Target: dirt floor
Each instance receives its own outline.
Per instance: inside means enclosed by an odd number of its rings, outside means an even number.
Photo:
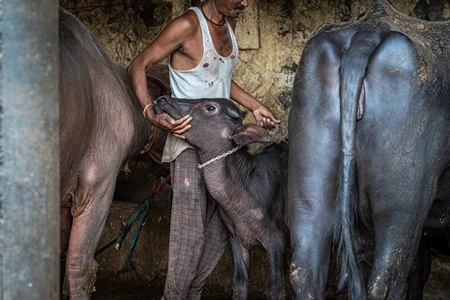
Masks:
[[[110,248],[104,252],[110,252],[109,256],[105,253],[95,258],[100,264],[96,286],[96,291],[92,295],[92,300],[120,300],[161,299],[164,289],[166,256],[158,251],[167,251],[166,246],[152,248],[157,251],[150,255],[147,248],[148,257],[142,258],[143,243],[147,238],[144,231],[143,239],[136,246],[137,252],[133,254],[132,259],[134,267],[133,272],[120,270],[125,258],[120,253],[126,252],[126,248],[119,251]],[[450,300],[450,285],[450,255],[444,254],[437,249],[433,249],[432,268],[430,277],[425,288],[424,300]],[[206,300],[219,300],[232,299],[231,284],[232,269],[230,253],[226,252],[206,283],[202,298]],[[267,299],[264,292],[267,273],[267,259],[262,249],[255,249],[251,254],[250,284],[249,300]],[[347,300],[346,290],[337,294],[333,281],[328,288],[328,300]],[[286,282],[289,290],[289,278]],[[291,298],[289,291],[287,299]]]
[[[99,281],[96,285],[97,291],[92,294],[92,300],[138,300],[142,299],[151,300],[158,300],[162,298],[164,287],[164,277],[157,277],[151,282],[145,284],[136,282],[135,280],[126,280],[119,282],[113,279],[104,279]],[[446,300],[450,299],[450,291],[447,283],[450,276],[447,269],[447,275],[442,276],[438,271],[434,270],[427,284],[424,296],[424,300]],[[201,298],[204,300],[223,300],[232,299],[232,293],[229,286],[225,287],[216,283],[210,282],[205,285],[205,288]],[[333,286],[329,286],[327,300],[347,300],[348,298],[345,290],[337,294]],[[250,290],[248,300],[260,300],[267,299],[264,292],[260,290]],[[450,256],[438,256],[438,264],[444,263],[450,266]],[[292,294],[288,293],[287,299],[291,299]],[[443,289],[442,286],[447,286],[447,289]]]
[[[92,295],[92,300],[123,300],[162,299],[167,263],[168,239],[170,220],[170,200],[171,192],[170,187],[166,187],[152,202],[147,218],[144,223],[131,257],[133,271],[124,271],[123,266],[127,259],[132,237],[136,229],[135,223],[123,241],[119,250],[114,250],[114,245],[99,253],[95,258],[100,266],[97,274],[96,291]],[[144,171],[136,180],[119,181],[115,198],[99,244],[102,245],[116,235],[120,229],[142,205],[144,198],[150,193],[151,179]],[[450,251],[446,249],[434,249],[431,274],[425,289],[424,300],[445,300],[450,299]],[[202,299],[213,300],[232,299],[231,283],[233,271],[230,252],[226,251],[206,283]],[[262,249],[256,248],[251,251],[249,293],[249,300],[266,299],[265,288],[268,269],[267,255]],[[335,295],[335,289],[332,281],[328,289],[329,295],[326,299],[333,300],[347,300],[346,292]],[[337,278],[336,273],[332,274],[331,278]],[[289,288],[289,280],[286,276],[286,283]],[[288,266],[288,261],[286,267],[286,275]],[[288,294],[288,300],[292,295]]]
[[[98,291],[93,294],[91,300],[120,300],[131,299],[136,300],[140,299],[155,300],[161,299],[163,292],[163,282],[160,282],[143,286],[134,282],[129,282],[125,284],[117,285],[112,285],[108,282],[104,282],[97,285]],[[223,290],[222,286],[212,285],[206,285],[202,297],[203,300],[227,300],[232,299],[232,293]],[[258,292],[250,292],[248,300],[264,300],[268,298],[265,295]],[[346,294],[342,294],[326,298],[330,300],[342,300],[347,299]],[[290,300],[290,297],[286,298]]]
[[[141,299],[152,300],[158,300],[162,298],[164,287],[164,277],[160,277],[147,284],[138,283],[133,280],[129,280],[118,283],[115,281],[105,280],[99,281],[96,285],[97,291],[92,294],[92,300],[137,300]],[[230,289],[218,284],[211,283],[207,283],[202,294],[202,299],[207,300],[225,300],[232,299],[232,293]],[[262,300],[267,298],[263,291],[249,291],[248,300]],[[331,295],[326,298],[329,300],[343,300],[347,299],[346,292],[344,292],[337,294],[330,290]],[[292,294],[288,293],[287,299],[291,299]]]
[[[140,299],[155,300],[161,299],[164,287],[164,281],[162,277],[161,280],[145,285],[141,285],[135,282],[129,282],[118,285],[104,282],[97,284],[97,292],[93,293],[91,299],[94,300],[121,300],[130,299],[136,300]],[[226,291],[220,286],[210,284],[205,286],[205,289],[202,295],[202,299],[207,300],[221,300],[232,299],[232,294]],[[249,300],[258,300],[267,299],[264,295],[260,295],[259,293],[254,292],[249,295]]]

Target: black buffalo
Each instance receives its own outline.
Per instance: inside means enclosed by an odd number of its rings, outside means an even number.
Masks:
[[[126,168],[138,159],[141,151],[149,140],[150,136],[164,136],[163,132],[152,127],[142,114],[142,110],[134,96],[125,69],[112,62],[94,35],[78,20],[64,9],[59,10],[60,65],[59,99],[60,111],[60,183],[61,205],[61,250],[66,256],[65,273],[65,282],[63,286],[63,298],[78,299],[88,299],[90,294],[94,289],[95,276],[97,265],[94,260],[94,255],[112,200],[117,176],[121,168]],[[153,97],[169,93],[168,86],[155,78],[148,77],[150,92]],[[159,147],[162,143],[154,143],[153,148]],[[165,75],[162,68],[161,76]],[[161,147],[158,154],[162,153]]]
[[[175,99],[165,96],[158,98],[157,102],[162,109],[177,119],[188,114],[193,117],[190,129],[184,133],[186,140],[197,148],[207,189],[220,205],[220,215],[230,232],[230,241],[234,266],[233,287],[233,299],[247,299],[249,262],[249,251],[253,246],[260,245],[267,251],[269,260],[269,273],[267,287],[267,299],[284,299],[286,295],[284,274],[286,263],[287,227],[284,216],[284,207],[287,191],[287,160],[288,148],[285,142],[276,143],[253,155],[248,152],[246,144],[261,141],[269,141],[269,135],[265,129],[255,124],[242,124],[242,115],[234,103],[227,99]]]
[[[296,299],[325,299],[333,237],[341,258],[341,285],[347,282],[352,299],[402,299],[406,289],[409,271],[419,271],[420,254],[414,262],[424,227],[445,228],[450,220],[449,175],[450,157],[450,22],[429,22],[415,19],[399,13],[385,0],[381,0],[359,21],[340,25],[324,24],[317,29],[309,40],[301,57],[294,84],[292,106],[289,118],[289,161],[288,200],[293,254],[290,272],[291,281]],[[365,258],[371,266],[366,285],[358,269],[358,258]],[[409,298],[420,297],[416,293]]]

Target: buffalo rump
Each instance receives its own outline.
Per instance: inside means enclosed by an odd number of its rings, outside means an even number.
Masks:
[[[59,86],[60,114],[60,184],[61,206],[61,251],[66,257],[65,276],[62,295],[71,299],[87,299],[94,288],[96,264],[94,255],[112,200],[117,176],[121,168],[135,161],[151,136],[160,136],[165,134],[153,127],[142,117],[142,110],[131,89],[125,70],[111,61],[98,41],[88,29],[72,15],[61,8],[59,24],[60,50],[60,82]],[[148,76],[151,97],[169,93],[167,86],[157,79]]]

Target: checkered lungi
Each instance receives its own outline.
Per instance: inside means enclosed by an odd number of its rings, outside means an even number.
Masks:
[[[223,222],[219,217],[217,203],[207,192],[201,172],[197,167],[199,162],[196,149],[186,149],[171,164],[171,184],[173,192],[169,248],[169,255],[168,268],[163,299],[200,299],[202,290],[206,279],[215,267],[222,255],[227,243],[228,232]]]

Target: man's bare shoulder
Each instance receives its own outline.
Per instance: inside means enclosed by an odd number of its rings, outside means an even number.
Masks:
[[[170,31],[175,31],[181,33],[186,36],[193,35],[194,35],[198,32],[199,24],[198,18],[196,13],[192,10],[187,10],[186,12],[170,21],[168,25],[167,24],[167,29]]]

